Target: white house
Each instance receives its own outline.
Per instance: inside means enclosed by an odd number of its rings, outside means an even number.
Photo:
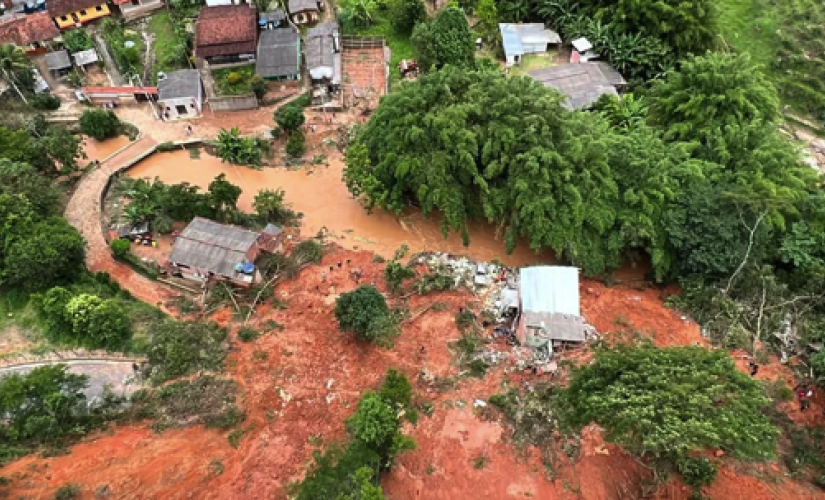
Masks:
[[[195,69],[185,69],[171,72],[158,78],[158,105],[161,115],[165,121],[198,117],[202,111],[203,89],[199,71]]]
[[[548,45],[557,45],[561,43],[561,39],[557,32],[547,29],[542,23],[526,23],[522,24],[502,23],[499,26],[502,37],[502,42],[506,58],[507,67],[520,64],[522,57],[526,54],[535,54],[544,53],[548,50]]]

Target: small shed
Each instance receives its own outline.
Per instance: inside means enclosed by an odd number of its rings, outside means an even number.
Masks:
[[[297,29],[290,27],[260,31],[256,59],[256,73],[266,79],[285,79],[296,80],[300,78],[300,67],[301,63],[300,52],[300,37]]]
[[[58,51],[46,53],[45,58],[47,69],[54,75],[58,76],[67,74],[71,70],[72,66],[69,56],[69,53],[65,50],[60,50]]]
[[[299,25],[301,24],[316,23],[319,19],[319,12],[324,9],[324,4],[323,0],[288,0],[288,9],[294,23]]]
[[[199,71],[195,69],[186,69],[170,72],[158,80],[158,106],[165,121],[197,117],[202,113],[203,88]]]
[[[578,268],[566,266],[535,266],[521,269],[519,275],[519,294],[521,305],[521,314],[518,331],[518,338],[521,343],[539,349],[547,347],[549,354],[553,352],[554,342],[558,344],[568,342],[579,343],[585,341],[590,330],[580,315],[579,274]]]
[[[98,55],[94,49],[89,49],[71,54],[76,66],[81,68],[85,73],[85,66],[98,62]]]
[[[500,23],[499,26],[502,37],[502,42],[508,67],[520,63],[522,58],[526,54],[537,54],[544,53],[548,50],[548,46],[561,44],[561,39],[557,32],[547,29],[542,23]]]

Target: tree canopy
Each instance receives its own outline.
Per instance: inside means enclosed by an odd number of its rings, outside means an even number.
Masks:
[[[111,111],[100,109],[93,109],[84,111],[80,118],[80,128],[83,133],[99,141],[114,137],[118,134],[119,126],[120,122],[116,115]]]
[[[433,67],[439,69],[447,65],[469,68],[474,66],[475,50],[474,39],[464,13],[459,7],[447,7],[437,13],[431,21],[418,23],[415,27],[412,34],[412,45],[418,65],[426,72]]]
[[[586,425],[595,421],[607,430],[606,437],[634,453],[669,459],[687,456],[691,452],[707,449],[723,449],[737,456],[748,458],[770,458],[774,453],[778,431],[760,410],[770,402],[759,383],[737,370],[728,352],[697,347],[658,348],[621,346],[615,349],[602,349],[597,351],[594,363],[575,370],[565,397],[570,406],[569,421],[574,425]]]

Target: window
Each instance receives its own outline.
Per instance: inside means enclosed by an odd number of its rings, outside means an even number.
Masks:
[[[98,6],[94,9],[98,12],[101,12],[103,10],[102,6]]]
[[[68,21],[68,17],[66,16],[61,16],[61,18],[59,18],[63,21]]]
[[[80,10],[79,12],[81,16],[85,16],[87,15],[87,11],[85,10]]]

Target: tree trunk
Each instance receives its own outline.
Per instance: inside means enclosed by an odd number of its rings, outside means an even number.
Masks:
[[[3,72],[6,77],[7,80],[12,86],[24,103],[28,104],[27,100],[19,89],[15,83],[13,79],[8,72],[9,71],[4,70]]]

